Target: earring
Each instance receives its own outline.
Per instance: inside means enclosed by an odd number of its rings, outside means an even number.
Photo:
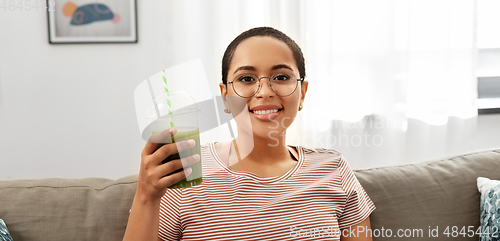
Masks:
[[[299,111],[301,111],[303,109],[303,105],[301,103],[298,110]]]
[[[224,111],[226,113],[231,113],[231,111],[227,108],[225,108]]]

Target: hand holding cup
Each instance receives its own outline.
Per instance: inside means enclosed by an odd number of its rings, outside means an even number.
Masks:
[[[177,134],[177,128],[171,128],[155,134],[149,139],[144,148],[141,155],[142,156],[137,192],[149,198],[156,199],[160,199],[164,194],[167,188],[179,182],[189,176],[193,172],[191,166],[200,161],[200,155],[196,154],[185,156],[179,159],[174,159],[167,162],[163,163],[169,156],[184,152],[195,147],[197,143],[193,139],[189,139],[165,144],[161,143]],[[187,167],[183,172],[183,167]]]

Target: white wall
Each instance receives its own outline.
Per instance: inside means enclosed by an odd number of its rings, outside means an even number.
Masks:
[[[0,11],[0,180],[22,179],[103,177],[114,179],[138,173],[140,154],[145,143],[140,137],[136,121],[133,96],[134,89],[141,81],[160,70],[193,59],[202,58],[210,82],[212,94],[217,94],[222,52],[229,42],[240,30],[236,28],[223,28],[226,32],[212,33],[229,35],[227,42],[213,43],[207,42],[202,46],[193,44],[180,47],[180,41],[195,43],[192,38],[202,38],[206,33],[196,33],[163,26],[164,21],[189,21],[189,16],[163,16],[160,8],[175,7],[179,2],[138,1],[138,28],[139,42],[135,44],[84,44],[50,45],[48,41],[46,12],[41,10],[21,11]],[[490,115],[477,118],[476,149],[500,146],[499,115]],[[192,14],[207,14],[205,10],[208,6],[201,4],[193,7]],[[210,56],[198,54],[197,49],[214,45]],[[363,168],[364,164],[360,161],[352,164],[356,168]],[[209,136],[216,140],[218,131],[213,131]],[[377,166],[393,164],[393,161],[381,162]],[[181,33],[186,35],[176,36]]]
[[[22,179],[103,177],[114,179],[138,173],[141,153],[145,143],[140,137],[136,119],[133,93],[135,88],[141,81],[163,69],[192,60],[201,58],[214,95],[219,93],[221,55],[228,43],[240,30],[232,27],[223,28],[226,42],[213,43],[204,39],[208,32],[191,30],[201,28],[205,23],[194,22],[190,14],[212,14],[205,11],[210,7],[208,2],[168,1],[143,1],[138,0],[138,44],[48,44],[47,12],[42,10],[1,10],[0,17],[0,180]],[[215,141],[227,136],[229,132],[224,126],[202,134],[202,141]],[[175,9],[180,7],[191,10],[187,12],[166,14],[164,9]],[[39,7],[45,6],[45,1],[38,0]],[[210,46],[210,51],[205,50]]]
[[[84,44],[52,45],[48,44],[47,15],[43,10],[19,11],[1,11],[0,16],[0,110],[1,116],[0,179],[34,179],[52,177],[70,178],[103,177],[115,179],[138,172],[141,150],[145,143],[140,137],[136,121],[133,96],[134,88],[143,80],[162,69],[169,67],[160,49],[162,39],[158,38],[160,29],[160,16],[157,4],[147,1],[138,1],[138,28],[139,42],[135,44]],[[186,56],[192,60],[198,56]]]

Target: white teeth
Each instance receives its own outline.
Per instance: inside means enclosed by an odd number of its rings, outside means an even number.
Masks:
[[[278,110],[276,109],[272,109],[274,110],[257,110],[253,112],[256,114],[268,114],[278,112]]]

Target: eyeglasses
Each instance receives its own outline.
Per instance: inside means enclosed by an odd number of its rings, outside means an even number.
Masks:
[[[234,92],[238,95],[244,98],[248,98],[254,96],[260,89],[261,83],[261,79],[265,78],[269,79],[270,85],[273,92],[279,96],[284,97],[291,95],[296,89],[299,81],[303,81],[304,78],[297,79],[293,74],[284,72],[280,72],[275,74],[270,77],[258,77],[254,74],[248,73],[241,74],[235,77],[232,81],[226,83],[228,84],[232,84]]]

